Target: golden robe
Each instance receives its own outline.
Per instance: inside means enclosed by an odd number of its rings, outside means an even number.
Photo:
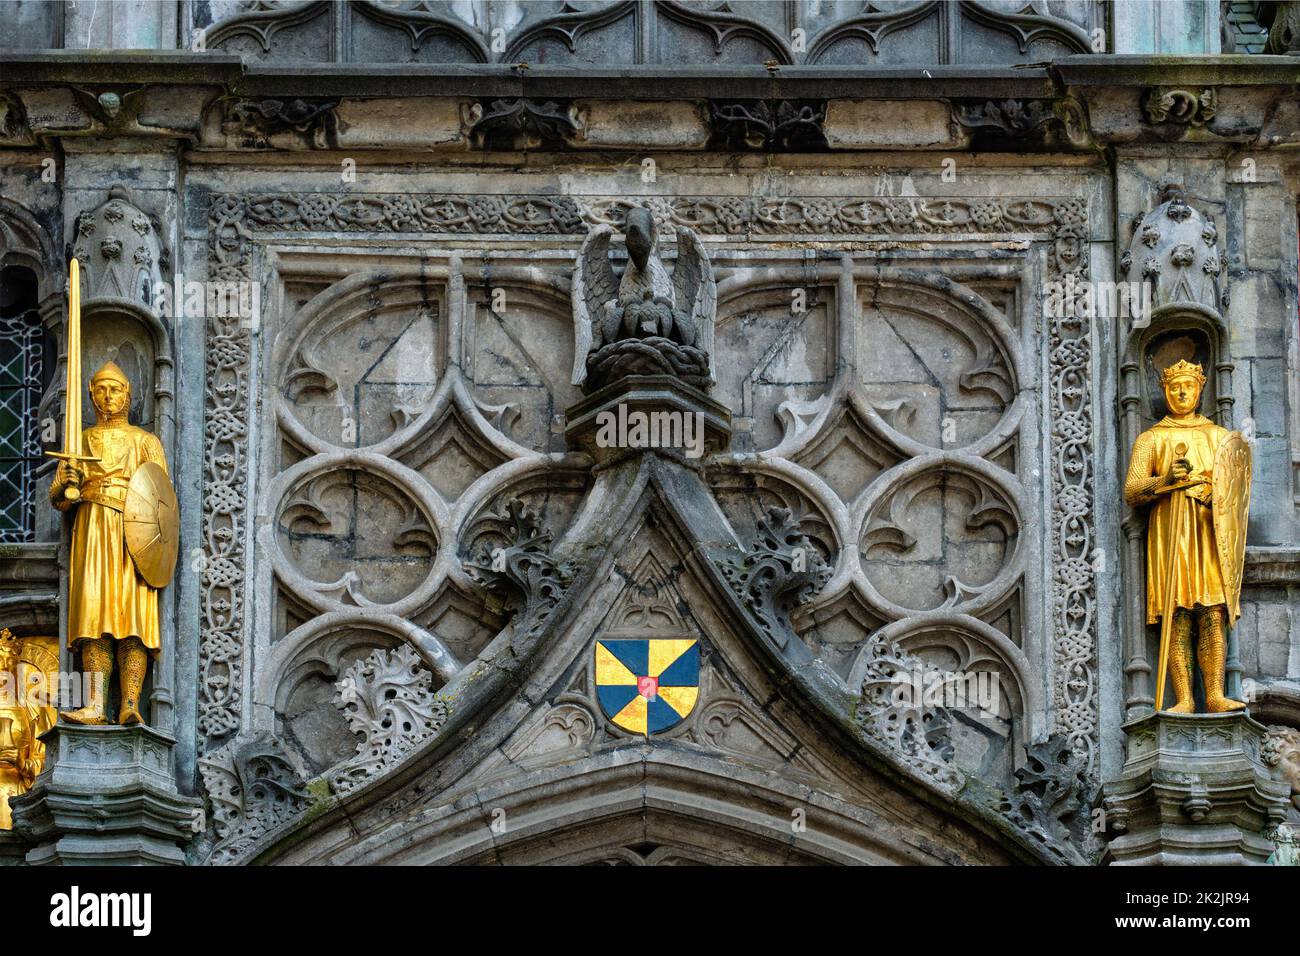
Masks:
[[[1214,535],[1210,480],[1216,451],[1230,432],[1197,413],[1178,420],[1168,417],[1140,435],[1134,445],[1125,486],[1125,499],[1134,508],[1154,502],[1149,513],[1147,536],[1147,622],[1154,625],[1163,614],[1171,549],[1176,556],[1174,597],[1177,608],[1226,604],[1225,589]],[[1151,491],[1162,484],[1176,457],[1175,447],[1185,443],[1193,477],[1204,478],[1208,483],[1170,494],[1152,496]],[[1171,541],[1174,507],[1184,508],[1178,541]]]
[[[46,638],[29,638],[21,660],[10,669],[10,680],[0,682],[0,830],[12,830],[12,812],[9,800],[28,791],[44,766],[45,746],[38,737],[55,725],[57,717],[54,707],[46,705],[57,685],[58,651],[45,646]],[[28,661],[28,653],[32,651],[31,642],[39,642],[44,649],[34,652],[47,658],[41,669],[46,674],[40,685],[31,682],[33,664]],[[40,687],[43,692],[37,700],[30,691],[32,687]],[[49,638],[51,644],[57,644],[57,638]]]
[[[125,544],[123,512],[127,486],[137,467],[149,460],[167,469],[163,447],[156,436],[134,425],[115,422],[93,426],[83,431],[85,452],[101,459],[85,463],[80,502],[69,502],[56,495],[55,507],[77,509],[72,533],[68,619],[69,647],[87,638],[111,637],[120,640],[134,635],[153,652],[160,648],[158,592],[140,577]]]
[[[0,830],[12,830],[12,817],[9,799],[20,795],[29,789],[39,769],[34,748],[43,746],[34,736],[34,723],[25,706],[15,698],[11,682],[9,687],[0,687]]]

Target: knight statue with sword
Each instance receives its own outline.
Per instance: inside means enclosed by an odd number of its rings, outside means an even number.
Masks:
[[[1172,713],[1193,713],[1193,646],[1203,688],[1206,712],[1219,713],[1242,709],[1247,705],[1224,694],[1228,630],[1240,615],[1240,600],[1251,476],[1251,449],[1240,433],[1216,425],[1197,411],[1206,379],[1202,366],[1181,360],[1165,369],[1161,379],[1169,414],[1138,437],[1133,448],[1125,486],[1125,498],[1132,508],[1149,507],[1146,558],[1146,621],[1162,625],[1154,708],[1163,710],[1166,675],[1172,680],[1176,702],[1166,710]]]
[[[108,713],[108,681],[116,664],[121,692],[116,722],[124,725],[144,722],[142,694],[150,659],[160,652],[159,590],[169,584],[176,564],[178,531],[177,501],[169,478],[162,444],[155,435],[127,421],[132,386],[123,372],[110,361],[91,377],[89,391],[96,413],[96,425],[81,430],[81,354],[79,269],[74,258],[71,269],[68,335],[64,449],[51,455],[61,460],[49,492],[55,508],[73,515],[70,546],[66,637],[70,648],[80,651],[83,669],[91,674],[85,706],[59,714],[62,720],[83,725],[112,723]]]

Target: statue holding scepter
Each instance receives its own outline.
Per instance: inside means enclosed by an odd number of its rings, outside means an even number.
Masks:
[[[118,724],[142,723],[141,696],[150,658],[160,651],[159,590],[168,584],[175,568],[178,535],[177,502],[168,477],[165,454],[158,437],[128,422],[131,387],[123,371],[109,361],[90,378],[90,395],[96,411],[96,425],[80,430],[80,314],[78,267],[72,260],[68,340],[66,445],[49,492],[53,506],[60,511],[74,511],[70,556],[67,639],[70,648],[80,651],[84,670],[92,673],[85,706],[59,715],[65,721],[81,724],[107,724],[107,686],[116,661],[121,693]]]
[[[1162,710],[1166,672],[1171,676],[1176,700],[1169,713],[1193,713],[1193,635],[1207,712],[1218,713],[1242,709],[1246,705],[1224,695],[1228,630],[1240,615],[1240,597],[1251,468],[1250,448],[1238,432],[1230,432],[1197,413],[1206,378],[1201,366],[1182,360],[1166,368],[1161,379],[1170,414],[1139,436],[1134,445],[1125,486],[1125,498],[1131,507],[1150,506],[1147,535],[1146,588],[1147,624],[1161,623],[1161,638],[1155,702],[1157,712]]]

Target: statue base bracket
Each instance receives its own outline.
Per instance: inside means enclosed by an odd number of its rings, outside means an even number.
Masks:
[[[1126,758],[1119,778],[1103,784],[1100,799],[1106,815],[1106,862],[1115,865],[1228,865],[1263,864],[1274,848],[1263,833],[1283,820],[1289,800],[1290,785],[1272,778],[1260,755],[1266,728],[1244,712],[1182,715],[1161,712],[1126,723]]]
[[[46,767],[29,792],[13,800],[14,828],[30,846],[25,862],[35,865],[184,865],[184,845],[193,837],[193,821],[202,804],[200,798],[181,795],[176,789],[171,764],[172,738],[148,726],[83,726],[60,724],[41,736],[46,745]]]
[[[726,407],[710,399],[704,392],[669,375],[634,375],[625,377],[594,392],[566,410],[566,439],[569,447],[584,450],[600,461],[627,450],[644,450],[653,447],[683,451],[689,456],[726,450],[731,439],[731,416]],[[680,444],[688,436],[696,446],[688,451]],[[690,424],[686,423],[685,416],[691,416]]]

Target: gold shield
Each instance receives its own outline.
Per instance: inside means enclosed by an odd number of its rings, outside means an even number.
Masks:
[[[1232,622],[1240,616],[1240,596],[1243,578],[1245,546],[1252,473],[1252,449],[1239,432],[1233,430],[1219,446],[1216,452],[1212,476],[1212,501],[1214,533],[1227,602]]]
[[[124,521],[126,545],[140,576],[152,587],[161,588],[170,583],[177,559],[179,523],[178,502],[165,470],[154,462],[146,462],[135,471],[128,485],[124,511]]]

